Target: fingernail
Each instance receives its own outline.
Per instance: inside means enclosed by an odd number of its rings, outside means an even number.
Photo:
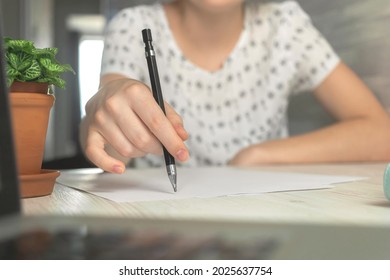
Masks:
[[[181,161],[186,161],[188,156],[186,151],[183,149],[179,150],[176,154],[176,158],[177,158]]]
[[[124,169],[119,165],[115,165],[113,168],[113,172],[118,174],[122,174],[124,171]]]

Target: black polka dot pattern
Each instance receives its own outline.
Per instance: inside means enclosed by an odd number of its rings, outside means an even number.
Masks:
[[[162,6],[158,4],[128,8],[118,13],[107,27],[104,52],[102,62],[102,73],[121,73],[129,77],[141,80],[149,85],[148,73],[141,33],[143,28],[151,28],[153,36],[164,99],[183,117],[184,125],[190,136],[186,143],[192,156],[185,166],[224,165],[239,151],[249,145],[269,140],[288,136],[286,113],[289,98],[292,94],[312,90],[332,71],[339,61],[332,48],[311,23],[309,18],[296,2],[288,1],[281,3],[263,3],[259,1],[250,1],[245,4],[245,18],[244,29],[234,49],[219,71],[210,72],[196,66],[185,57],[177,45],[171,32]],[[162,156],[148,155],[135,161],[136,166],[160,166],[164,164]]]

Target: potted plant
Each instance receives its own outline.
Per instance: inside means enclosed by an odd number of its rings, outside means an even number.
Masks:
[[[53,170],[41,170],[43,159],[45,142],[50,112],[55,100],[53,93],[53,87],[57,86],[61,88],[65,88],[65,82],[60,76],[65,72],[74,72],[71,66],[67,64],[61,64],[56,60],[57,48],[35,48],[33,41],[12,39],[7,37],[4,42],[6,61],[7,85],[9,88],[14,137],[16,145],[16,156],[20,182],[22,197],[29,197],[46,195],[51,193],[54,185],[55,180],[59,175],[59,171]]]

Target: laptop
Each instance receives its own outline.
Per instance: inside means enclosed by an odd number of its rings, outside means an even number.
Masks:
[[[125,218],[80,216],[75,217],[57,216],[27,216],[22,214],[19,192],[18,172],[16,168],[8,92],[6,87],[4,55],[2,41],[0,41],[0,194],[0,259],[77,260],[81,259],[96,260],[108,259],[149,260],[163,259],[168,260],[201,260],[298,259],[390,259],[390,227],[341,226],[329,225],[254,223],[233,221],[162,220]],[[0,38],[2,38],[1,25],[0,21]]]

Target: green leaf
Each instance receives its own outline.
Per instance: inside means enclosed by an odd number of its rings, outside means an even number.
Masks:
[[[58,49],[56,48],[44,48],[42,49],[35,49],[33,53],[38,56],[43,57],[54,58],[58,52]]]
[[[70,73],[76,74],[72,67],[70,66],[72,65],[66,64],[62,64],[62,68],[63,67],[65,71],[72,72]]]
[[[6,68],[7,82],[7,87],[10,87],[13,82],[20,73],[15,69],[7,66]]]
[[[12,78],[16,78],[20,73],[19,71],[13,68],[9,67],[6,68],[6,73],[8,77]]]
[[[15,51],[21,51],[29,53],[33,53],[33,49],[35,48],[33,42],[26,40],[7,40],[6,43],[6,49],[8,49],[9,48],[14,50]]]
[[[23,71],[30,67],[34,58],[34,56],[30,54],[22,53],[21,53],[18,58],[18,63],[17,68],[19,71]]]
[[[39,59],[39,62],[43,68],[50,73],[55,75],[58,74],[65,72],[65,68],[61,65],[56,63],[52,63],[54,62],[48,58],[43,58]]]
[[[48,83],[53,85],[64,89],[66,85],[66,83],[62,78],[58,77],[51,77],[50,79],[46,78],[36,80],[38,81],[36,82],[43,82]]]
[[[7,53],[6,56],[7,62],[11,68],[18,69],[18,63],[19,65],[18,60],[19,62],[18,56],[14,53]]]
[[[33,80],[38,78],[41,74],[41,69],[37,61],[33,60],[31,66],[24,71],[25,80],[28,81],[33,81]]]
[[[22,72],[31,66],[32,61],[34,58],[35,57],[30,54],[29,54],[21,52],[18,56],[14,53],[9,53],[6,55],[7,61],[7,65],[8,63],[9,67],[17,70],[21,72]]]
[[[52,84],[60,88],[65,89],[66,85],[65,81],[61,78],[60,78],[56,77],[58,78],[53,78],[52,80]]]

